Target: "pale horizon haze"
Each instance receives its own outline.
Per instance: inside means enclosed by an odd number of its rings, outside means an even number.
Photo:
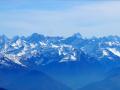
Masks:
[[[78,32],[82,34],[82,36],[87,37],[91,37],[95,36],[99,37],[111,35],[120,35],[120,1],[104,0],[66,0],[68,1],[60,0],[45,0],[47,1],[39,0],[3,0],[5,1],[0,1],[0,35],[4,34],[9,37],[14,37],[12,36],[18,35],[23,36],[21,35],[27,36],[33,33],[38,33],[51,36],[69,36],[73,34]]]

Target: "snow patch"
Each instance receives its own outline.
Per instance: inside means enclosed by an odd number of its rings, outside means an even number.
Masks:
[[[77,60],[75,56],[71,55],[71,59],[72,61],[76,61]]]
[[[22,64],[19,60],[20,60],[19,57],[18,57],[15,55],[9,54],[5,54],[5,58],[6,57],[15,63],[21,65],[22,66],[26,66]]]
[[[38,44],[30,43],[30,45],[32,49],[36,47],[37,45]]]
[[[40,42],[39,41],[40,45],[44,46],[48,45],[43,42]]]
[[[103,56],[108,56],[108,54],[107,50],[103,50]]]
[[[112,52],[114,54],[120,57],[120,52],[118,51],[114,48],[108,48],[108,50]]]
[[[58,48],[59,46],[52,44],[51,43],[52,48]]]

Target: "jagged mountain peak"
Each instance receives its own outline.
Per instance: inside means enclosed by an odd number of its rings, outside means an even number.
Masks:
[[[73,36],[77,38],[82,38],[82,35],[79,33],[75,33]]]

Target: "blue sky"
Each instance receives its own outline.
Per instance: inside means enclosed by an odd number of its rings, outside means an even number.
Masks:
[[[29,35],[33,33],[38,33],[53,36],[58,36],[56,35],[63,36],[69,36],[77,32],[80,32],[83,36],[87,37],[98,36],[98,37],[110,35],[120,35],[120,1],[102,0],[101,1],[95,0],[65,0],[48,0],[44,1],[40,0],[3,0],[5,1],[0,1],[0,34],[4,34],[10,37],[17,35]]]

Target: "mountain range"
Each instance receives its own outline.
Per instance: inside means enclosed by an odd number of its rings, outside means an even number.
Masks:
[[[106,82],[111,75],[111,70],[115,69],[115,71],[118,72],[116,69],[120,67],[120,37],[118,36],[109,36],[97,38],[98,37],[86,38],[82,37],[81,33],[76,33],[73,35],[69,37],[63,38],[65,37],[53,36],[55,37],[50,36],[46,36],[36,33],[33,34],[27,37],[23,36],[16,36],[12,38],[8,38],[8,37],[4,35],[0,36],[0,62],[1,78],[0,87],[2,87],[11,90],[22,90],[20,87],[24,87],[28,90],[34,90],[34,87],[36,87],[36,90],[69,90],[73,89],[90,90],[88,89],[84,89],[83,87],[93,86],[97,84],[93,84],[95,83],[100,83],[105,81]],[[49,85],[52,87],[44,88],[40,89],[39,84],[38,86],[33,84],[33,88],[31,83],[28,82],[35,82],[35,79],[37,84],[40,83],[42,87],[46,82],[48,87]],[[24,78],[26,80],[26,87],[23,85],[19,86],[19,83],[20,84],[25,82],[23,82]],[[107,85],[105,83],[106,89],[103,90],[114,90],[114,86],[113,89],[107,89]],[[52,81],[55,88],[51,86]],[[10,73],[6,77],[6,72]],[[18,75],[21,80],[19,82],[18,78]],[[28,89],[29,84],[31,85],[30,89]],[[8,80],[4,80],[3,78],[8,78]],[[14,78],[15,77],[17,77],[13,80],[9,78]],[[45,78],[43,79],[39,78],[41,77]],[[29,77],[32,81],[29,81]],[[41,81],[45,83],[41,84]],[[35,76],[33,74],[31,73],[35,73]],[[8,82],[7,84],[4,82]],[[95,90],[97,89],[93,89],[91,90]]]
[[[100,38],[95,38],[95,37],[90,39],[82,38],[82,36],[78,33],[77,33],[72,36],[67,38],[59,37],[49,37],[35,33],[30,36],[26,37],[22,36],[23,37],[15,36],[14,38],[10,39],[8,38],[4,35],[0,36],[0,56],[1,60],[4,58],[4,60],[3,62],[1,61],[1,65],[3,65],[10,66],[9,61],[12,63],[18,64],[19,65],[28,67],[26,63],[24,62],[27,61],[29,59],[34,58],[34,63],[37,65],[46,65],[55,62],[63,63],[68,62],[73,62],[80,61],[81,57],[80,55],[86,56],[88,58],[94,58],[98,61],[105,61],[103,60],[110,61],[118,61],[118,60],[120,56],[120,37],[116,36],[111,36]],[[36,59],[39,58],[39,60]]]

